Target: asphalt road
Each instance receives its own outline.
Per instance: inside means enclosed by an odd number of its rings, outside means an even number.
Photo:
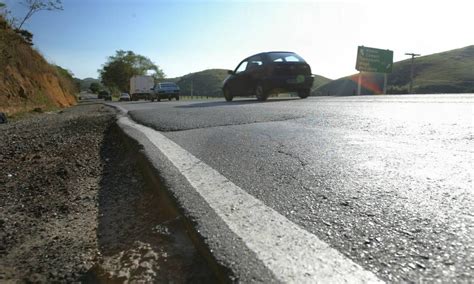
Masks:
[[[412,95],[408,96],[378,96],[295,99],[273,99],[263,103],[253,100],[239,100],[229,103],[222,101],[162,102],[158,103],[142,102],[120,103],[135,121],[156,129],[250,194],[384,280],[393,281],[428,281],[432,280],[470,282],[474,280],[474,200],[473,196],[474,156],[474,95]]]
[[[82,91],[79,95],[80,99],[82,100],[86,100],[97,99],[97,94],[85,93],[86,92],[82,93]]]

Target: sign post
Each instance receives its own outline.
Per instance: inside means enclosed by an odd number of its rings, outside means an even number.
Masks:
[[[360,70],[358,78],[358,82],[357,95],[360,96],[361,94],[361,85],[362,73]]]
[[[358,49],[356,64],[356,70],[360,71],[358,82],[358,95],[360,95],[361,83],[361,78],[362,72],[367,72],[384,73],[384,85],[383,89],[384,94],[386,93],[387,73],[392,73],[393,61],[393,51],[367,47],[359,46]]]

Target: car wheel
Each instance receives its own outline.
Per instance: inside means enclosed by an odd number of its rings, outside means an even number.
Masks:
[[[229,102],[233,100],[233,96],[230,91],[228,87],[227,87],[223,89],[224,96],[226,101]]]
[[[174,98],[178,101],[179,100],[179,96],[177,96]]]
[[[302,99],[303,99],[307,98],[310,94],[310,89],[304,89],[306,90],[302,90],[298,92],[298,96]]]
[[[268,97],[268,94],[265,90],[262,84],[260,83],[258,83],[255,88],[255,95],[258,101],[266,101]]]

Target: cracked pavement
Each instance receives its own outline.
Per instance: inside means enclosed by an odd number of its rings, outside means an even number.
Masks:
[[[470,95],[419,95],[415,96],[387,96],[293,99],[272,99],[265,103],[258,103],[252,99],[227,103],[220,101],[164,102],[160,103],[137,102],[119,104],[138,122],[164,132],[166,136],[229,179],[235,184],[367,269],[386,281],[441,282],[470,282],[474,276],[473,203],[473,131],[474,97]]]

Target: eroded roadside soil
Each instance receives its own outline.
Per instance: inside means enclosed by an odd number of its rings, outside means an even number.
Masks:
[[[137,155],[125,146],[114,123],[116,113],[101,104],[85,103],[60,112],[39,115],[20,121],[0,126],[0,282],[111,282],[121,283],[131,281],[160,282],[216,282],[204,259],[195,250],[186,234],[180,218],[161,206],[163,202],[153,188],[145,182],[137,167]]]

